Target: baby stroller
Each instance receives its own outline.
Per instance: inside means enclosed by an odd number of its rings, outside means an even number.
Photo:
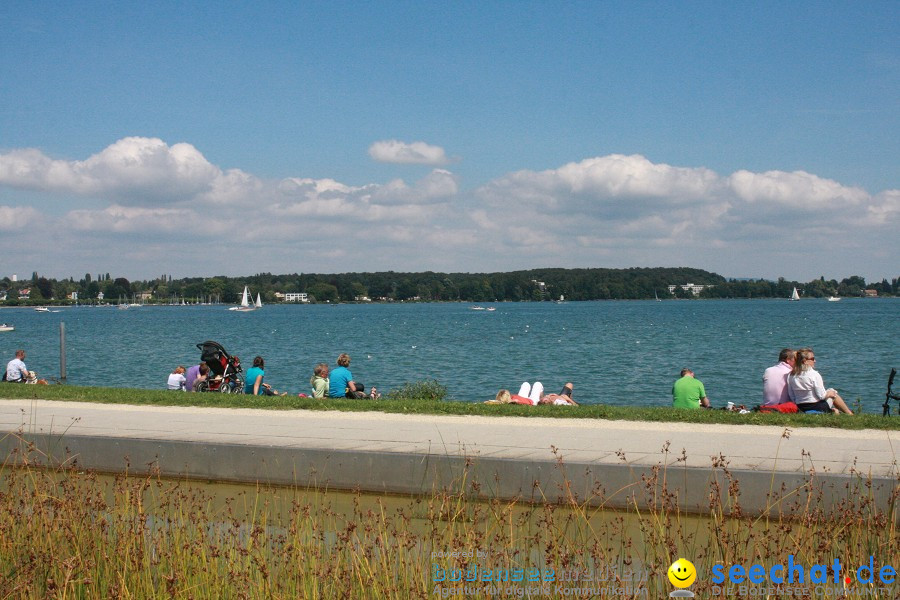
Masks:
[[[240,361],[237,356],[229,355],[222,345],[214,341],[205,341],[196,345],[201,351],[201,360],[209,366],[210,372],[207,380],[199,384],[198,391],[204,392],[209,391],[225,393],[244,393],[244,383]]]

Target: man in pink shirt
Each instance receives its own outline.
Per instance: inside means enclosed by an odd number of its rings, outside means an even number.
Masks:
[[[763,378],[764,387],[763,392],[763,406],[770,406],[788,402],[789,400],[787,388],[787,376],[790,373],[795,361],[796,351],[791,349],[785,348],[780,352],[779,359],[779,363],[766,369]]]

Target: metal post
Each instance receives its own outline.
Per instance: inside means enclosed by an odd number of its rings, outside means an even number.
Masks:
[[[60,380],[64,382],[66,381],[66,368],[65,323],[61,321],[60,324]]]

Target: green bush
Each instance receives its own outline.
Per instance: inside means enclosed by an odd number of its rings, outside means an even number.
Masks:
[[[425,400],[442,401],[446,399],[448,394],[447,387],[436,380],[430,379],[416,382],[408,382],[399,388],[391,390],[387,395],[387,399],[394,400]]]

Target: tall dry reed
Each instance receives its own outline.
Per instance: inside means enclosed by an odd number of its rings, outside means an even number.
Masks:
[[[669,484],[670,470],[685,458],[668,456],[637,483],[633,507],[617,511],[603,509],[607,493],[599,485],[589,497],[579,498],[567,491],[562,502],[542,501],[545,491],[536,483],[534,501],[479,500],[485,483],[471,479],[468,467],[451,489],[436,489],[428,496],[404,498],[338,493],[323,489],[250,487],[222,498],[208,486],[162,478],[152,471],[107,477],[80,470],[75,462],[49,466],[35,449],[23,444],[0,469],[0,599],[75,598],[213,598],[398,599],[448,597],[489,598],[664,598],[673,589],[664,573],[679,556],[692,560],[700,575],[692,588],[699,598],[780,596],[717,592],[707,576],[714,564],[785,564],[791,554],[796,562],[829,564],[838,556],[844,565],[862,565],[873,555],[877,564],[900,565],[894,510],[880,510],[872,500],[869,478],[849,477],[843,498],[828,511],[813,474],[802,490],[770,490],[788,500],[762,515],[744,513],[739,479],[729,471],[726,457],[718,457],[712,466],[722,477],[710,481],[708,512],[700,516],[685,514]],[[897,587],[851,585],[841,589],[846,598],[897,598]],[[807,597],[817,597],[812,584]]]

